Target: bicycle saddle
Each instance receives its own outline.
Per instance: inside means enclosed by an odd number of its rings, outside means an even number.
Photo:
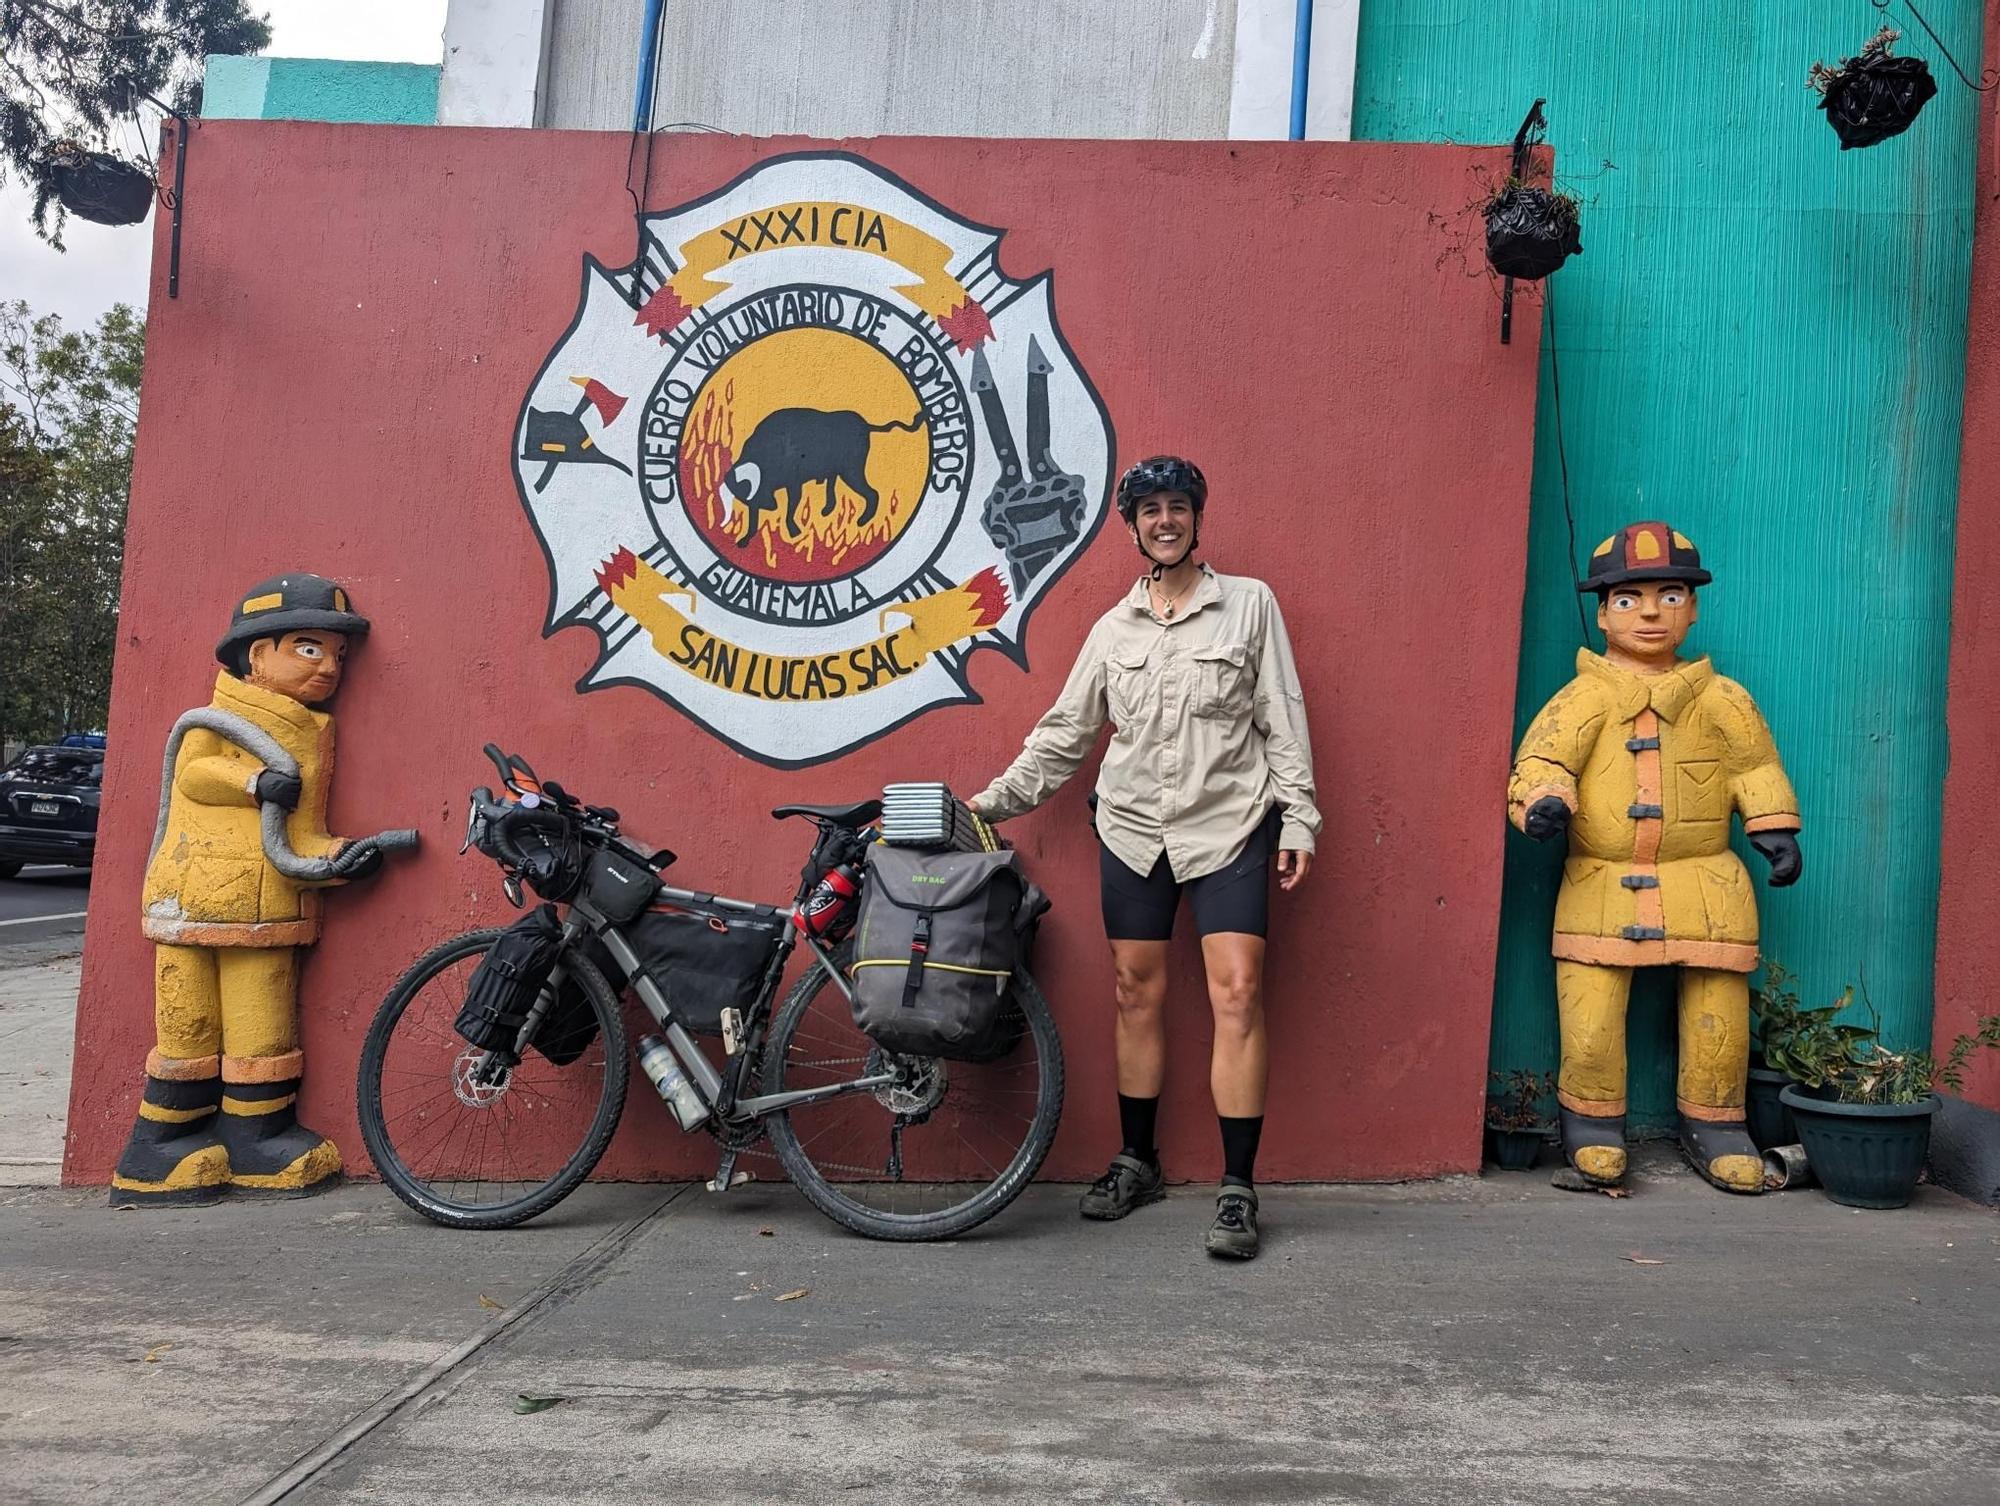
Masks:
[[[775,819],[803,816],[850,830],[857,829],[875,820],[881,815],[883,807],[880,799],[871,799],[853,803],[821,805],[801,804],[785,805],[773,809],[772,814]]]

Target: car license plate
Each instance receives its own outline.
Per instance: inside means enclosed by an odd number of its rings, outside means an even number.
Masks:
[[[35,815],[54,816],[60,813],[59,803],[54,801],[36,800],[30,803],[30,812]]]

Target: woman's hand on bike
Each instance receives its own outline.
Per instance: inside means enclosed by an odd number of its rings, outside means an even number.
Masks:
[[[1304,882],[1312,865],[1313,853],[1299,850],[1281,850],[1276,857],[1280,888],[1288,893]]]

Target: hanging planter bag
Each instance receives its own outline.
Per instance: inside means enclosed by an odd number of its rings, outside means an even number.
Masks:
[[[1490,200],[1485,209],[1487,254],[1490,265],[1500,275],[1523,280],[1540,280],[1561,267],[1570,256],[1581,254],[1580,227],[1573,203],[1542,187],[1509,184]]]
[[[1869,42],[1858,57],[1846,59],[1836,71],[1817,64],[1808,83],[1822,92],[1820,106],[1839,138],[1842,150],[1871,146],[1908,129],[1924,105],[1939,92],[1927,63],[1921,58],[1892,56],[1887,49],[1897,34],[1889,30]]]
[[[86,150],[70,142],[54,146],[49,155],[52,179],[58,200],[68,212],[80,218],[108,226],[136,225],[145,219],[155,198],[155,179],[144,168],[107,153]]]

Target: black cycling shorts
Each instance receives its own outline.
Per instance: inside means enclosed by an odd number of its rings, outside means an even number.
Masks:
[[[1100,842],[1100,880],[1102,908],[1107,937],[1116,940],[1170,940],[1180,896],[1186,890],[1199,936],[1228,932],[1265,936],[1268,928],[1269,872],[1280,817],[1274,808],[1271,817],[1256,828],[1235,857],[1221,869],[1183,884],[1174,878],[1164,851],[1148,874],[1140,876]]]

